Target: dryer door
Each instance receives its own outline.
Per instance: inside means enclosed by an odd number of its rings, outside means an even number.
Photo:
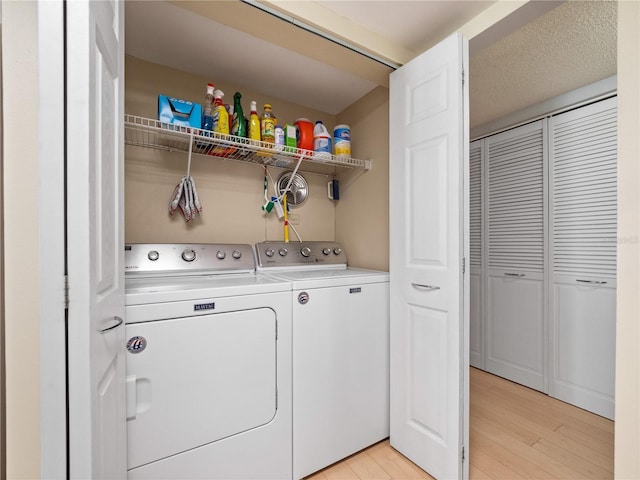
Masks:
[[[126,332],[128,343],[127,363],[128,439],[128,468],[130,469],[250,430],[270,422],[276,414],[276,316],[273,310],[266,308],[127,325]]]

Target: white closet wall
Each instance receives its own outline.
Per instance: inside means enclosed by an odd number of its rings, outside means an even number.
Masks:
[[[470,150],[470,263],[471,271],[470,364],[517,382],[609,418],[613,418],[615,358],[616,230],[617,118],[616,97],[604,100],[503,132],[471,143]]]
[[[553,359],[551,394],[558,398],[609,418],[614,416],[615,329],[617,216],[617,98],[613,98],[553,117],[550,121],[552,169],[551,191],[554,222],[551,226],[553,283],[552,288],[552,306],[551,355]]]

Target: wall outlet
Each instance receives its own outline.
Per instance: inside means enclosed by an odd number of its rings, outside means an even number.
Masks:
[[[289,214],[288,217],[289,223],[292,225],[299,225],[300,217],[300,215],[298,214]]]

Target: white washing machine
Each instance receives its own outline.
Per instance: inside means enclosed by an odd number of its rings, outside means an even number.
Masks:
[[[273,278],[282,278],[292,283],[293,363],[293,473],[295,480],[304,477],[389,436],[389,275],[385,272],[348,268],[345,254],[340,245],[334,242],[312,242],[294,243],[266,242],[255,245],[259,272]]]
[[[255,274],[255,261],[251,245],[215,245],[135,244],[125,246],[126,288],[128,479],[292,479],[291,292],[288,282]]]

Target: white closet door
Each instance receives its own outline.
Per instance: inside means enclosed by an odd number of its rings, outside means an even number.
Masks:
[[[545,215],[545,176],[544,121],[540,120],[486,139],[488,159],[488,252],[487,339],[486,370],[535,389],[545,391],[545,354],[546,350],[544,305]]]
[[[483,310],[484,305],[483,298],[483,253],[482,228],[483,224],[482,215],[483,176],[484,140],[478,140],[470,144],[469,165],[469,193],[470,215],[470,256],[469,260],[470,276],[470,365],[484,370],[484,349]]]
[[[609,418],[614,416],[616,259],[617,185],[617,117],[616,98],[612,98],[551,118],[553,225],[552,223],[553,315],[551,340],[552,372],[551,395]]]
[[[126,425],[124,291],[124,29],[124,2],[88,2],[66,2],[66,149],[67,256],[69,291],[68,331],[69,479],[126,479],[127,450]]]
[[[459,34],[454,34],[392,73],[390,77],[390,158],[389,172],[390,190],[395,193],[391,207],[390,232],[390,444],[435,477],[445,479],[468,478],[468,462],[464,462],[464,446],[468,444],[468,280],[462,269],[463,260],[468,254],[468,199],[466,192],[468,165],[468,85],[463,84],[463,70],[468,71],[467,41]]]

